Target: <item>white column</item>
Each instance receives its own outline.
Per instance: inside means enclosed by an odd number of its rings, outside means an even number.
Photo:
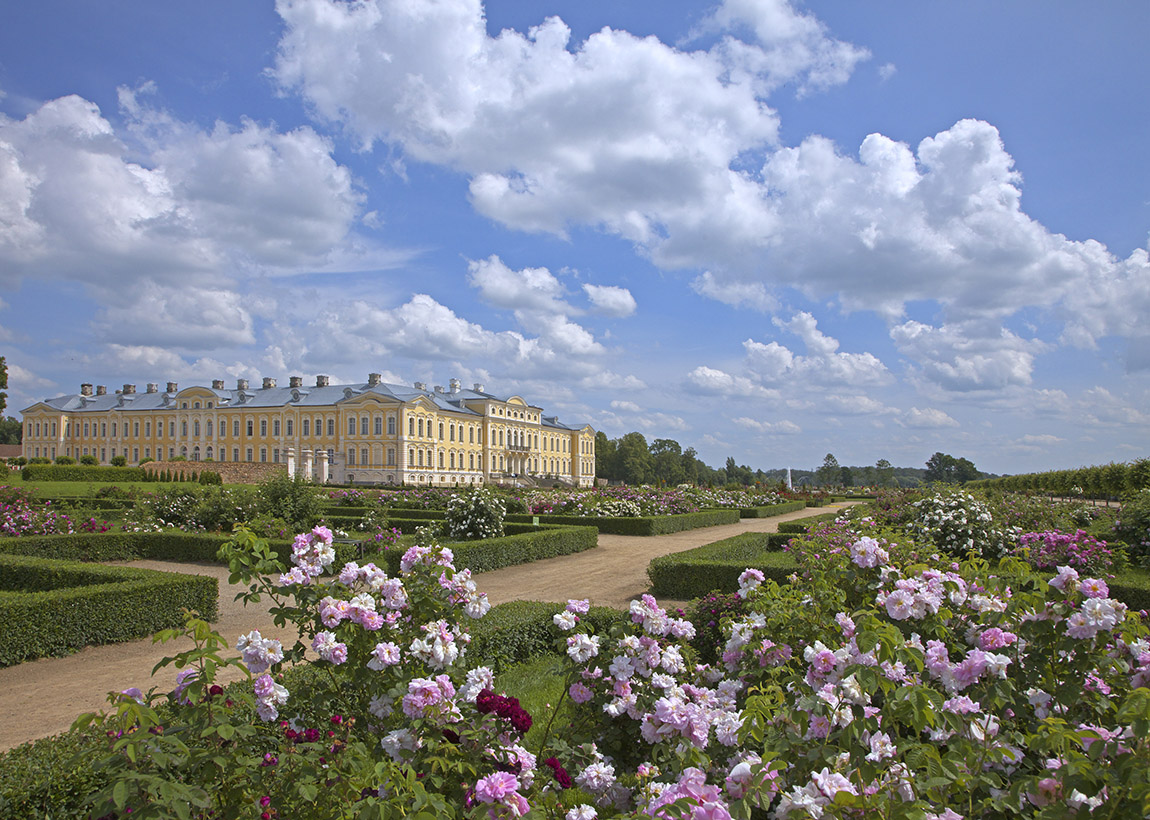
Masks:
[[[295,450],[294,446],[288,446],[286,449],[287,473],[289,478],[295,477],[296,469]]]
[[[329,468],[328,455],[327,451],[322,449],[317,451],[318,459],[318,464],[319,474],[318,479],[321,484],[326,484],[329,479]]]
[[[308,480],[314,480],[313,461],[313,451],[310,449],[303,449],[301,453],[302,457],[302,469],[303,473]]]

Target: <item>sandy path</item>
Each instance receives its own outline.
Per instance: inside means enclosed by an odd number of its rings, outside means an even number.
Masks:
[[[0,669],[0,751],[67,730],[78,714],[106,707],[106,693],[135,686],[145,691],[154,686],[164,692],[174,687],[176,669],[167,666],[150,679],[151,669],[165,657],[191,647],[190,640],[157,645],[150,639],[88,648],[63,658],[46,658]],[[495,605],[512,600],[566,601],[571,598],[589,598],[593,604],[626,609],[631,601],[649,590],[646,569],[651,558],[689,549],[746,532],[775,532],[780,522],[824,513],[843,504],[822,508],[812,508],[765,519],[742,519],[740,523],[653,537],[600,535],[597,548],[585,552],[492,571],[476,576],[477,585]],[[276,632],[267,613],[268,601],[246,607],[232,599],[244,588],[227,584],[228,569],[217,565],[138,561],[131,566],[217,577],[220,588],[220,614],[213,627],[232,643],[239,635],[258,628],[265,637],[275,637],[287,644],[294,642],[295,631]],[[222,681],[241,679],[240,670],[228,670]]]

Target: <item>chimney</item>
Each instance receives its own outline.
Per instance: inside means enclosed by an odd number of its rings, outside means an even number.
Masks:
[[[176,393],[178,390],[178,386],[177,382],[169,381],[167,385],[166,393]]]
[[[317,375],[316,380],[316,387],[328,387],[330,384],[330,377],[327,375]]]
[[[102,385],[96,385],[96,395],[101,396],[106,395],[106,386]]]
[[[444,389],[442,385],[436,385],[434,388],[434,392],[440,394],[444,393]]]
[[[135,394],[136,390],[136,386],[133,384],[125,384],[123,387],[123,394],[127,395],[131,395]]]
[[[249,389],[249,379],[239,378],[237,380],[237,390],[244,391]]]
[[[91,396],[93,393],[93,385],[90,383],[82,383],[80,387],[80,395],[85,396]]]
[[[484,393],[484,385],[481,383],[474,383],[473,388],[474,392],[480,393]]]
[[[303,380],[301,376],[289,376],[289,387],[294,388],[301,388]]]
[[[449,380],[450,392],[453,393],[459,392],[461,388],[461,381],[457,378],[453,378]]]
[[[148,383],[146,389],[146,393],[151,394],[158,393],[158,383]]]
[[[271,377],[263,377],[262,382],[262,389],[266,390],[271,389],[276,387],[276,379]]]
[[[426,384],[422,382],[414,382],[414,389],[422,391],[426,391]]]
[[[382,375],[378,373],[368,373],[368,386],[379,386],[382,382]]]
[[[212,380],[212,390],[224,390],[224,380],[220,379]]]

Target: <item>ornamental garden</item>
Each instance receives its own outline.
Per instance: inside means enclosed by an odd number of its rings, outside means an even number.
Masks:
[[[256,487],[166,483],[32,483],[0,489],[0,664],[9,665],[103,641],[190,636],[190,648],[167,659],[175,685],[155,686],[145,677],[110,697],[104,713],[79,716],[72,731],[0,754],[0,814],[16,817],[346,818],[443,817],[873,818],[1144,817],[1150,806],[1150,487],[1122,487],[1120,507],[995,487],[879,491],[830,514],[817,508],[829,499],[758,490],[617,488],[560,492],[322,490],[283,476]],[[651,561],[649,593],[621,612],[587,602],[488,604],[482,571],[594,548],[599,533],[651,536],[807,508],[813,516],[781,525],[779,533],[747,533]],[[245,600],[272,602],[268,625],[290,625],[299,637],[289,645],[260,634],[220,635],[211,628],[218,596],[214,580],[105,565],[133,557],[220,562],[246,587]],[[244,671],[242,682],[222,686],[216,676],[230,666]]]

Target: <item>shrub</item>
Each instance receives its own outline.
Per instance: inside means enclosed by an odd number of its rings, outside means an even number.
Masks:
[[[122,468],[127,466],[127,458],[122,455],[119,455],[111,457],[110,462],[111,466],[116,467]]]
[[[793,558],[780,551],[790,538],[789,534],[771,533],[746,533],[693,549],[655,558],[648,565],[647,572],[653,595],[680,600],[690,600],[715,591],[730,593],[738,589],[738,578],[746,568],[755,568],[782,584],[798,567]]]
[[[907,529],[955,557],[963,557],[970,553],[992,557],[1004,555],[1008,549],[1008,535],[996,526],[989,506],[968,492],[957,490],[936,493],[913,503],[915,511],[913,520],[908,523]]]
[[[61,455],[54,458],[54,463],[60,465],[71,465],[76,463],[76,460],[73,458],[65,455]]]
[[[1114,527],[1116,537],[1128,544],[1128,553],[1131,560],[1145,567],[1150,567],[1150,488],[1145,488],[1129,497],[1123,504]]]
[[[320,510],[316,488],[301,474],[291,477],[285,473],[278,473],[267,479],[259,485],[260,510],[262,514],[283,520],[291,531],[296,532],[311,528],[319,520]]]
[[[37,463],[31,462],[21,470],[23,481],[109,482],[126,481],[151,481],[155,479],[146,471],[140,468],[122,468],[99,466],[73,465],[49,465],[45,462]]]
[[[444,528],[445,535],[449,540],[460,541],[501,537],[503,533],[503,524],[506,513],[506,507],[503,497],[491,488],[473,488],[471,490],[453,495],[448,504]]]

